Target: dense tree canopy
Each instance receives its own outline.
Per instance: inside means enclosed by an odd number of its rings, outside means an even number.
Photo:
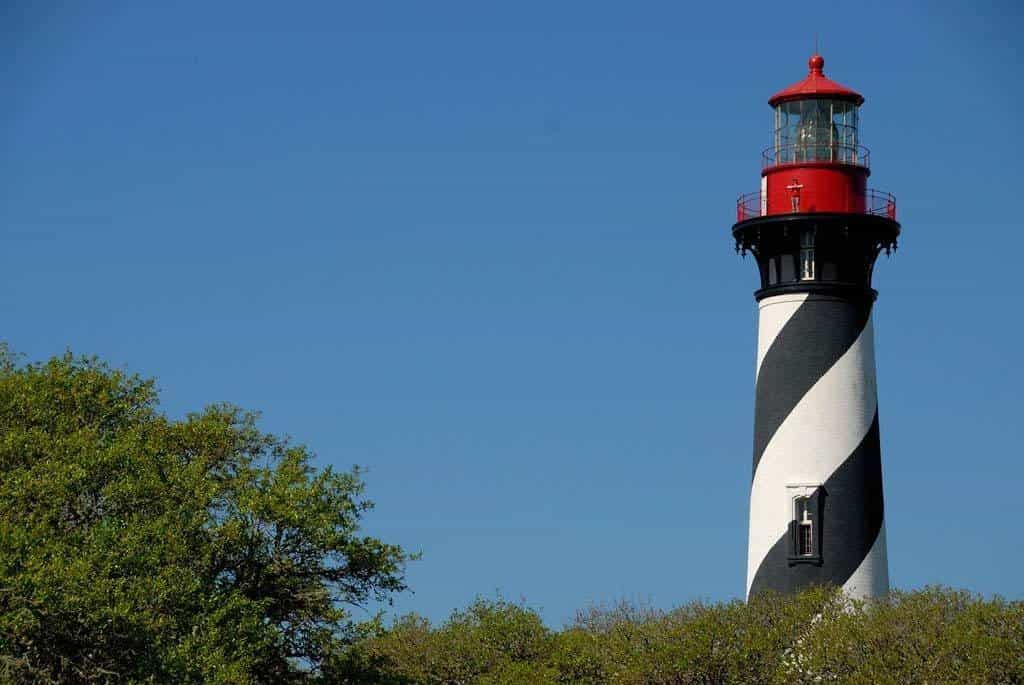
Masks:
[[[325,657],[359,635],[364,626],[354,620],[352,609],[404,589],[405,551],[359,533],[360,520],[369,507],[358,470],[342,473],[312,467],[310,450],[259,430],[252,414],[221,404],[174,421],[161,413],[153,381],[113,370],[97,360],[65,356],[40,364],[16,365],[4,348],[0,357],[0,680],[7,682],[166,682],[197,683],[304,682],[315,678]]]
[[[501,600],[477,602],[437,627],[414,615],[399,618],[388,630],[348,646],[325,667],[332,682],[362,685],[776,685],[835,683],[846,685],[1021,685],[1024,681],[1024,603],[987,600],[963,592],[931,588],[910,593],[896,592],[884,600],[866,604],[851,601],[828,588],[813,588],[797,596],[763,595],[750,602],[692,603],[668,612],[627,605],[581,611],[575,623],[558,632],[546,629],[533,609]]]

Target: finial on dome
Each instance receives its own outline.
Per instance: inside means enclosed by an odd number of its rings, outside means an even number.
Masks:
[[[819,54],[815,53],[811,57],[808,62],[811,74],[823,75],[824,58]]]

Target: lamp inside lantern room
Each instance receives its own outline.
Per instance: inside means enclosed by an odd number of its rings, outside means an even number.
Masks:
[[[774,135],[775,158],[778,163],[795,163],[819,161],[856,163],[858,107],[852,102],[827,98],[811,98],[779,103],[774,109],[775,130]]]

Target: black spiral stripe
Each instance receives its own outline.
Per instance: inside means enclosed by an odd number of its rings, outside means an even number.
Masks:
[[[770,344],[757,371],[751,521],[752,554],[748,590],[748,596],[768,589],[791,593],[813,584],[846,585],[862,597],[885,591],[888,583],[883,540],[873,557],[873,549],[885,527],[877,403],[874,393],[873,332],[869,323],[873,301],[868,297],[839,297],[809,294],[796,308]],[[806,478],[815,479],[816,532],[815,555],[796,556],[796,521],[777,519],[782,501],[792,502],[793,487],[807,488]],[[827,374],[831,380],[816,393],[813,406],[803,400]],[[836,365],[857,344],[857,354],[839,367]],[[784,425],[786,437],[776,447],[773,439]],[[757,470],[768,468],[762,459],[772,459],[772,467],[761,474]],[[835,437],[821,430],[837,430]],[[762,532],[772,531],[767,541]]]
[[[829,307],[825,317],[817,299],[809,299],[802,304],[784,325],[765,354],[758,371],[755,393],[755,422],[752,479],[765,449],[773,436],[786,418],[815,383],[834,365],[859,337],[871,315],[872,301],[866,297],[859,301],[851,302],[849,306]]]
[[[760,563],[750,587],[750,595],[769,589],[781,592],[795,592],[810,585],[819,584],[844,585],[872,550],[884,523],[884,508],[878,415],[876,410],[871,427],[860,444],[823,485],[824,512],[821,518],[822,563],[790,565],[791,531],[780,537]]]

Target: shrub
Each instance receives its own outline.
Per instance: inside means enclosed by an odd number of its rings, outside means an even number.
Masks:
[[[435,629],[424,619],[410,615],[339,656],[334,683],[390,685],[755,685],[774,683],[929,684],[977,683],[1015,685],[1024,684],[1024,603],[983,599],[970,593],[931,588],[916,592],[895,592],[885,600],[869,603],[852,601],[834,590],[816,587],[796,596],[764,594],[747,603],[737,601],[718,603],[693,602],[669,612],[623,604],[581,612],[571,626],[555,634],[545,629],[535,611],[508,602],[479,600]]]
[[[422,616],[410,615],[398,619],[390,629],[361,642],[337,657],[330,671],[331,677],[341,683],[413,683],[427,685],[467,685],[471,683],[517,683],[547,662],[551,648],[551,635],[535,611],[500,599],[494,600],[478,599],[464,611],[455,611],[444,624],[434,630]]]
[[[816,623],[800,641],[779,671],[778,683],[807,683],[838,682],[856,684],[906,683],[953,684],[969,683],[1008,684],[1024,683],[1024,602],[1009,603],[1001,599],[985,600],[968,592],[937,588],[927,588],[916,592],[893,592],[886,600],[870,603],[851,603],[849,610],[831,614]]]

